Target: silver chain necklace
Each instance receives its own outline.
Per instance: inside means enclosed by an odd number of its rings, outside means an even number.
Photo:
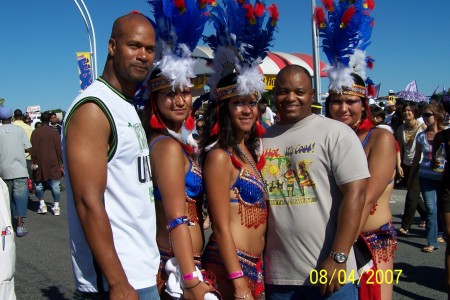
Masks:
[[[262,177],[262,176],[259,171],[253,163],[249,158],[243,151],[240,147],[239,145],[236,145],[238,150],[243,156],[250,165],[265,187],[265,183]]]

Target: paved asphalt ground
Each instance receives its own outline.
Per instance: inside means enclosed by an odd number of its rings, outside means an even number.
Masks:
[[[30,231],[28,235],[22,238],[16,238],[16,270],[15,279],[17,300],[40,299],[77,299],[74,287],[70,260],[66,203],[66,196],[64,191],[61,196],[61,216],[56,217],[49,213],[42,215],[37,215],[38,202],[35,197],[31,196],[26,224]],[[410,231],[410,237],[399,237],[398,248],[395,261],[395,270],[403,270],[398,282],[394,287],[394,299],[446,299],[445,286],[444,259],[444,244],[441,245],[440,249],[431,253],[424,253],[420,251],[426,242],[424,229],[417,227],[416,221]],[[391,201],[391,206],[393,210],[395,227],[399,228],[404,205],[405,191],[401,190],[394,190]],[[52,201],[51,193],[47,191],[45,198],[50,205]]]

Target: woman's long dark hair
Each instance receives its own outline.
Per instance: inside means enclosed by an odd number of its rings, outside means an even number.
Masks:
[[[230,98],[223,100],[218,99],[215,101],[210,101],[206,113],[205,123],[201,140],[200,147],[202,150],[200,157],[201,164],[203,165],[207,154],[205,147],[212,144],[217,140],[217,147],[226,150],[231,150],[234,155],[238,156],[241,161],[245,161],[245,158],[239,152],[228,111],[228,105]],[[256,124],[254,124],[245,139],[245,144],[252,156],[255,162],[258,162],[257,154],[257,150],[260,144],[259,138],[256,132]],[[217,86],[219,88],[231,86],[237,84],[237,78],[236,74],[230,74],[220,80]],[[219,135],[210,135],[217,120],[219,128]]]

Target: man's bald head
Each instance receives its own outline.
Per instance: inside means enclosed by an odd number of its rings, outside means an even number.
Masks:
[[[147,76],[152,66],[155,55],[156,36],[155,31],[149,19],[139,13],[131,13],[120,17],[114,22],[108,44],[108,55],[104,70],[102,77],[118,90],[128,97],[132,97],[135,93],[137,84],[143,82]]]
[[[281,69],[279,73],[277,74],[275,84],[275,89],[276,87],[276,81],[279,81],[280,78],[288,74],[297,73],[301,73],[307,75],[310,80],[311,84],[311,88],[312,86],[312,77],[308,70],[305,68],[301,66],[293,64],[294,65],[288,65]]]
[[[148,18],[143,15],[139,13],[133,13],[135,12],[124,15],[116,19],[113,25],[111,34],[111,38],[114,39],[120,38],[122,36],[127,33],[126,29],[130,27],[136,27],[136,25],[139,25],[146,24],[152,28],[154,32],[154,30],[152,25]]]

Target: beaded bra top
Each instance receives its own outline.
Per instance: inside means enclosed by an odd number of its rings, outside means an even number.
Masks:
[[[241,216],[241,224],[246,226],[248,228],[258,228],[260,224],[265,224],[268,214],[266,202],[267,196],[264,183],[258,175],[245,169],[241,166],[237,166],[233,154],[227,151],[232,159],[233,165],[239,169],[239,173],[237,179],[230,189],[235,195],[236,199],[230,199],[230,203],[238,203],[239,207],[238,212]]]
[[[190,162],[190,166],[188,171],[185,175],[185,189],[187,197],[187,202],[189,199],[197,199],[202,197],[203,193],[202,176],[202,172],[200,167],[194,162],[192,160],[187,153],[186,153],[183,148],[183,152]],[[153,190],[155,201],[163,201],[158,187],[156,185]],[[160,136],[153,141],[149,146],[150,151],[155,143],[160,140],[165,138],[169,138],[169,136]]]
[[[254,204],[261,203],[264,208],[266,205],[264,197],[265,195],[264,184],[257,175],[243,168],[240,168],[238,177],[233,185],[230,190],[235,191],[240,197],[245,202],[249,204]],[[230,202],[238,202],[238,199],[230,199]]]

